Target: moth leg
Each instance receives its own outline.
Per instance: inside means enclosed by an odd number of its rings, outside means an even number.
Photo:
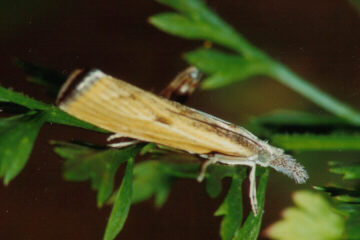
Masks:
[[[252,168],[251,169],[249,178],[250,180],[250,185],[249,196],[251,203],[252,210],[254,214],[254,216],[257,216],[258,212],[258,206],[256,192],[256,164],[252,162],[253,166],[248,165]]]
[[[125,136],[119,133],[113,133],[115,134],[111,134],[107,139],[107,141],[112,141],[112,140],[124,137]]]
[[[131,140],[120,142],[108,144],[106,145],[113,148],[122,148],[137,144],[141,142],[141,141],[134,139]]]
[[[195,67],[194,66],[190,66],[178,74],[170,83],[167,87],[160,92],[160,96],[162,96],[171,100],[176,101],[180,103],[184,103],[195,90],[197,87],[202,77],[202,73]]]
[[[197,178],[198,183],[203,181],[205,177],[206,171],[208,167],[209,166],[216,163],[218,160],[218,159],[214,157],[210,157],[206,155],[202,155],[202,157],[204,157],[209,158],[203,163],[202,163],[200,172]]]
[[[254,216],[257,216],[258,212],[258,205],[256,193],[256,160],[258,156],[259,155],[254,155],[250,157],[235,157],[218,154],[213,155],[208,161],[204,163],[211,162],[208,164],[217,163],[222,163],[228,165],[241,165],[248,166],[251,168],[249,176],[250,183],[249,196],[252,210],[254,214]],[[212,158],[214,159],[216,160],[212,160]]]
[[[113,143],[110,143],[106,145],[113,148],[122,148],[137,144],[141,142],[141,141],[131,138],[125,137],[124,135],[117,133],[110,135],[107,139],[108,142],[112,141],[115,139],[117,140]]]

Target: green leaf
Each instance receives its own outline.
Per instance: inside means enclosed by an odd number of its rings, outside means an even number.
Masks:
[[[133,168],[134,164],[134,160],[135,154],[129,158],[126,168],[124,177],[123,178],[122,183],[119,190],[116,195],[114,203],[109,220],[106,227],[104,238],[104,240],[113,240],[118,234],[122,229],[127,218],[131,203],[132,195]]]
[[[291,207],[286,209],[283,214],[283,219],[270,226],[266,231],[268,236],[273,239],[284,240],[301,240],[305,239],[322,240],[340,240],[345,229],[345,217],[337,212],[329,203],[326,199],[319,194],[308,191],[299,191],[294,194],[293,199],[296,207]]]
[[[91,180],[92,188],[98,191],[97,196],[97,205],[100,207],[106,202],[113,192],[114,181],[115,175],[121,163],[126,161],[136,152],[136,148],[130,147],[118,150],[116,149],[105,149],[93,146],[89,146],[63,142],[52,142],[55,146],[55,152],[65,159],[64,166],[64,178],[69,181],[82,181]]]
[[[191,178],[195,179],[199,175],[200,169],[200,159],[196,155],[177,150],[175,149],[165,148],[162,146],[158,146],[154,148],[148,148],[148,153],[151,153],[151,158],[149,159],[155,160],[160,162],[159,168],[163,173],[173,177],[182,178]]]
[[[267,182],[269,174],[269,168],[259,168],[258,166],[257,171],[257,175],[261,176],[260,177],[259,179],[259,183],[257,187],[258,213],[255,217],[252,211],[245,221],[243,225],[239,228],[238,229],[235,234],[234,240],[254,240],[258,239],[259,232],[261,227],[262,219],[264,212],[265,199],[266,189]]]
[[[222,188],[222,179],[226,177],[232,177],[235,175],[239,174],[237,168],[233,166],[221,165],[212,165],[208,167],[206,174],[206,190],[210,197],[214,198],[218,196],[221,192]]]
[[[255,49],[231,27],[206,6],[203,1],[199,0],[158,0],[159,3],[169,5],[184,15],[168,13],[156,15],[150,18],[150,23],[162,30],[181,37],[187,38],[209,40],[239,52],[249,57],[260,54],[256,49]]]
[[[266,72],[267,65],[265,65],[260,61],[253,59],[247,59],[238,55],[230,54],[226,54],[219,51],[207,49],[200,49],[186,54],[185,58],[190,64],[195,65],[201,70],[206,73],[211,75],[207,79],[202,82],[202,87],[206,89],[211,89],[220,87],[228,85],[234,82],[237,82],[243,79],[246,79],[254,75],[261,74]]]
[[[360,164],[358,163],[353,163],[351,164],[339,162],[330,162],[330,172],[338,174],[342,174],[344,179],[360,179]]]
[[[301,151],[307,151],[348,150],[360,150],[360,128],[349,123],[339,118],[331,116],[316,115],[307,113],[291,111],[283,111],[276,111],[261,117],[253,118],[248,127],[254,131],[257,135],[261,135],[271,140],[273,144],[288,150]]]
[[[242,213],[243,215],[242,206],[242,183],[246,176],[246,168],[241,168],[237,173],[233,175],[232,179],[232,183],[228,193],[224,201],[219,208],[215,213],[215,216],[224,216],[221,223],[220,233],[222,240],[231,240],[235,234],[236,230],[240,227],[242,220]]]
[[[167,174],[174,177],[181,178],[190,178],[194,179],[198,177],[200,170],[200,165],[196,163],[175,163],[167,162],[162,164],[161,165],[161,169]]]
[[[273,144],[285,149],[289,150],[302,151],[318,151],[341,150],[343,151],[348,150],[360,150],[360,133],[358,134],[335,133],[323,135],[317,134],[311,134],[308,133],[304,134],[274,134],[271,138]]]
[[[336,200],[333,201],[337,204],[336,208],[347,216],[345,224],[345,228],[342,239],[351,240],[355,240],[360,239],[360,230],[359,226],[360,220],[360,190],[358,185],[355,190],[342,187],[337,187],[331,186],[329,187],[316,187],[317,191],[318,190],[324,191],[328,193]],[[356,180],[360,179],[360,170],[359,163],[334,162],[330,162],[330,172],[343,175],[343,179]]]
[[[204,39],[208,38],[211,33],[206,25],[202,24],[197,24],[188,18],[182,15],[174,13],[162,13],[150,18],[150,23],[156,26],[160,29],[174,35],[180,35],[185,38],[190,39]]]
[[[5,102],[11,102],[28,108],[34,110],[42,110],[44,111],[49,110],[50,106],[46,104],[31,98],[22,94],[6,88],[0,87],[0,101]]]
[[[328,193],[337,200],[341,202],[356,203],[360,203],[360,190],[351,190],[338,187],[329,186],[327,187],[322,187],[314,186],[314,189]]]
[[[313,114],[305,112],[296,111],[290,110],[276,110],[272,112],[259,117],[255,117],[251,119],[249,124],[253,128],[264,128],[278,132],[285,128],[286,132],[290,130],[295,131],[297,130],[293,128],[303,129],[313,131],[317,130],[323,131],[329,129],[342,129],[351,127],[355,127],[349,124],[348,122],[340,118],[333,116],[317,114]]]
[[[148,199],[153,196],[155,196],[155,205],[158,207],[162,206],[166,200],[173,182],[175,178],[170,176],[161,169],[162,162],[152,160],[150,161],[143,162],[135,165],[134,172],[132,203],[137,203]]]
[[[40,128],[46,120],[47,114],[43,112],[29,112],[29,113],[13,117],[0,119],[0,176],[4,178],[4,184],[6,185],[14,178],[15,178],[25,165],[29,157]]]
[[[106,132],[106,131],[92,125],[88,123],[82,121],[62,111],[58,108],[54,106],[46,104],[36,100],[17,92],[12,91],[12,90],[0,87],[0,102],[9,102],[17,104],[25,107],[32,110],[40,110],[47,113],[47,121],[51,123],[55,123],[79,127],[91,130],[102,132]]]
[[[343,239],[350,240],[356,240],[360,239],[360,230],[359,226],[360,220],[360,204],[343,204],[338,207],[339,209],[348,214],[346,222],[345,229],[343,236]]]

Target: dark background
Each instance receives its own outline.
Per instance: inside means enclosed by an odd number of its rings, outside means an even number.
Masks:
[[[181,57],[183,53],[201,45],[200,41],[189,41],[171,36],[157,30],[147,22],[147,17],[170,9],[151,1],[68,1],[48,1],[42,0],[20,1],[13,0],[0,2],[0,82],[2,86],[9,87],[49,103],[53,101],[41,87],[24,81],[24,74],[11,63],[12,57],[18,57],[43,66],[55,69],[66,74],[79,67],[97,67],[106,72],[149,90],[160,89],[167,84],[174,75],[187,66]],[[345,0],[292,1],[284,0],[237,1],[225,0],[207,1],[214,10],[253,43],[276,59],[286,64],[297,73],[331,94],[359,109],[360,105],[360,22],[358,12]],[[29,162],[20,175],[8,187],[0,186],[0,239],[101,239],[104,231],[110,208],[96,209],[96,193],[90,189],[89,181],[81,184],[62,181],[61,170],[62,160],[54,154],[48,143],[49,139],[62,140],[84,140],[103,144],[105,136],[74,128],[47,124],[42,129]],[[167,202],[162,209],[155,209],[151,201],[132,206],[125,226],[118,239],[219,239],[218,232],[221,218],[212,216],[222,200],[224,193],[218,199],[211,199],[206,195],[203,184],[188,180],[181,180],[176,183]],[[300,110],[322,113],[326,113],[292,91],[270,79],[259,77],[213,91],[198,91],[190,101],[189,105],[230,121],[244,125],[250,118],[279,108]],[[267,192],[266,212],[263,224],[265,228],[278,219],[283,208],[291,204],[291,192],[297,189],[310,189],[312,185],[325,185],[333,176],[327,174],[327,160],[355,158],[357,154],[349,152],[315,153],[297,153],[296,157],[308,168],[311,179],[307,185],[297,185],[285,176],[272,171]],[[248,207],[248,197],[243,199]]]

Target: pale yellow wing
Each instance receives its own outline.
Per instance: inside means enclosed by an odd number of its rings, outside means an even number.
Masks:
[[[143,90],[130,84],[105,74],[98,70],[93,70],[86,73],[76,72],[71,76],[61,91],[58,99],[59,107],[66,112],[82,120],[112,132],[144,141],[151,142],[199,154],[215,152],[229,155],[246,157],[254,154],[258,151],[260,146],[256,142],[257,138],[245,130],[211,116]]]

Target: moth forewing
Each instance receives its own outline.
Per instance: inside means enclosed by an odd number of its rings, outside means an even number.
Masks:
[[[119,133],[124,136],[138,139],[143,141],[152,142],[199,154],[214,152],[219,152],[230,155],[247,157],[253,155],[254,145],[252,142],[245,139],[242,140],[239,133],[230,131],[220,126],[217,120],[212,119],[202,115],[193,109],[142,90],[134,86],[105,74],[98,70],[93,70],[88,73],[80,84],[70,93],[65,90],[61,91],[69,95],[58,103],[61,109],[78,118],[115,133]],[[70,81],[76,81],[76,76],[70,79]],[[241,140],[245,144],[240,144]]]
[[[300,183],[304,182],[308,177],[305,169],[290,156],[284,154],[282,150],[272,146],[261,140],[245,129],[207,114],[161,97],[103,73],[97,69],[89,71],[75,71],[64,85],[58,96],[58,105],[64,111],[78,118],[114,133],[114,138],[119,136],[131,138],[142,141],[151,142],[181,150],[207,158],[208,162],[204,164],[199,179],[203,177],[207,165],[211,163],[221,163],[231,165],[245,165],[251,167],[250,180],[250,197],[254,214],[257,212],[255,177],[255,168],[257,164],[265,167],[269,166],[293,178]]]

